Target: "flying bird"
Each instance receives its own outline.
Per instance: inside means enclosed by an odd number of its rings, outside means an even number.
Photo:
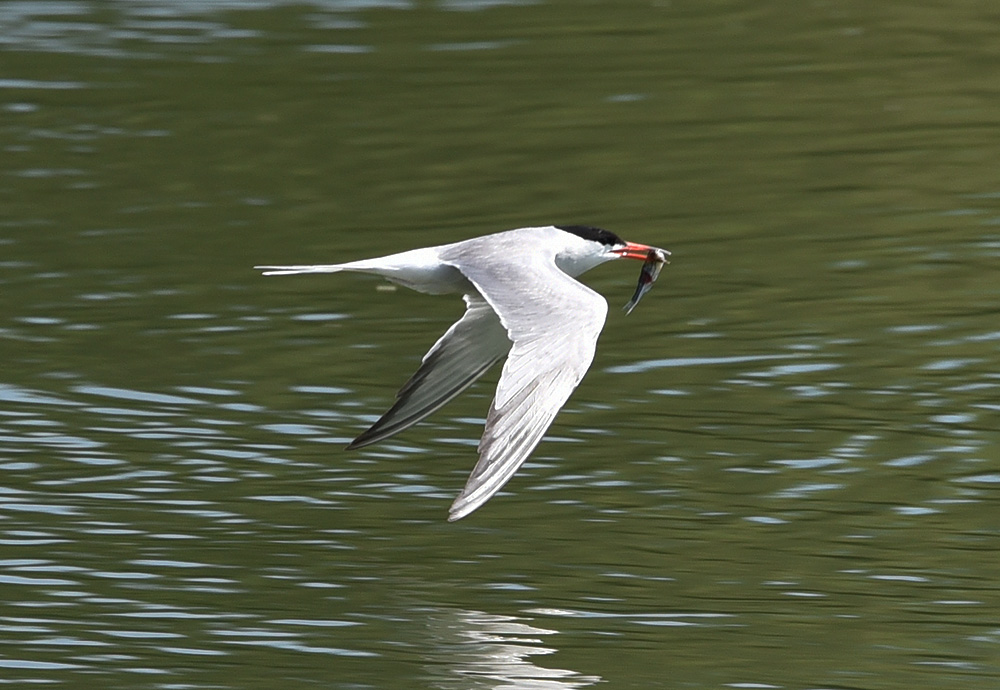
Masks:
[[[644,260],[636,295],[626,308],[630,310],[655,279],[670,252],[650,246],[627,242],[608,230],[586,226],[550,226],[515,229],[439,246],[421,248],[378,258],[328,265],[256,266],[267,275],[350,271],[374,274],[417,291],[432,294],[462,293],[467,310],[426,353],[419,368],[398,392],[394,405],[377,421],[346,447],[351,450],[379,442],[419,422],[465,390],[499,360],[506,358],[478,448],[479,458],[465,486],[449,510],[449,521],[460,519],[480,507],[506,483],[534,449],[592,363],[599,334],[604,326],[608,308],[606,299],[574,278],[597,265],[619,258]]]

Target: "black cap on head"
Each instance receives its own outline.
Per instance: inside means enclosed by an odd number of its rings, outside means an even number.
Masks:
[[[572,225],[566,226],[554,226],[558,229],[574,234],[584,239],[598,242],[607,246],[625,245],[627,243],[614,233],[610,231],[592,226]]]

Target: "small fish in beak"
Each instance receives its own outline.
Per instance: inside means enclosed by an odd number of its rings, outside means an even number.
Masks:
[[[669,262],[667,258],[671,253],[651,246],[641,270],[636,290],[629,302],[624,307],[625,313],[629,314],[647,292],[651,289],[659,274],[664,264]]]

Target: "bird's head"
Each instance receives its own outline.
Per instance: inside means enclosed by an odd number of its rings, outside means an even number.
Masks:
[[[557,263],[563,271],[572,276],[577,276],[594,267],[611,260],[622,258],[635,259],[645,261],[653,247],[637,243],[627,242],[614,233],[604,229],[588,226],[571,225],[554,227],[579,239],[568,241],[566,249],[557,256]],[[667,250],[659,250],[668,255]]]

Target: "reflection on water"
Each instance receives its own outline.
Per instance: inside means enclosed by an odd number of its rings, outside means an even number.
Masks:
[[[570,670],[542,667],[533,663],[531,656],[551,654],[557,650],[542,645],[544,636],[556,635],[558,631],[534,626],[517,617],[489,614],[478,611],[448,610],[429,610],[427,620],[432,635],[434,651],[427,667],[434,688],[523,688],[527,690],[555,690],[587,687],[601,681],[599,677],[582,675]]]
[[[603,680],[616,687],[889,687],[994,688],[998,675],[997,585],[1000,397],[997,260],[1000,256],[996,83],[981,3],[881,8],[857,1],[828,6],[654,3],[644,5],[483,2],[68,2],[0,2],[0,679],[7,684],[157,688],[338,687],[583,687]],[[612,308],[592,369],[534,456],[502,494],[466,523],[445,523],[447,507],[468,476],[493,386],[487,381],[403,436],[354,454],[341,447],[372,422],[462,305],[332,276],[265,286],[252,264],[356,259],[518,226],[588,221],[671,248],[675,258],[648,304],[628,317]],[[627,301],[635,277],[611,264],[585,277],[615,305]]]

